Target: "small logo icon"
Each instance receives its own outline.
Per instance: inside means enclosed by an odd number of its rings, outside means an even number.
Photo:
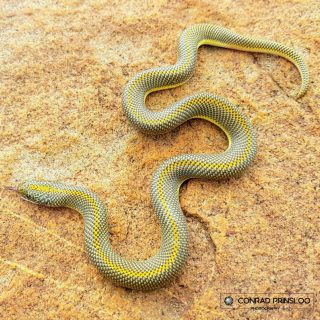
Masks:
[[[228,296],[224,298],[224,302],[227,306],[231,306],[232,305],[234,300],[233,299],[231,296]]]

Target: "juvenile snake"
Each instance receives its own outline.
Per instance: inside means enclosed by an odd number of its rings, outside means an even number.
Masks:
[[[96,194],[82,187],[72,186],[61,183],[45,181],[25,181],[16,188],[25,199],[43,205],[74,208],[83,215],[85,223],[85,242],[90,259],[102,272],[116,283],[122,286],[137,289],[153,289],[164,285],[177,274],[186,260],[188,248],[188,237],[186,221],[179,204],[179,188],[184,181],[191,178],[206,178],[215,179],[236,176],[250,164],[256,153],[256,139],[254,131],[246,116],[242,114],[238,107],[224,98],[208,93],[200,93],[189,96],[160,111],[147,110],[145,99],[150,92],[178,86],[190,78],[195,66],[197,50],[201,45],[209,45],[246,51],[261,52],[282,56],[293,63],[299,70],[302,81],[297,97],[301,97],[306,92],[308,85],[308,69],[302,58],[296,51],[278,43],[239,35],[223,27],[207,24],[196,24],[183,31],[179,40],[178,59],[176,64],[143,71],[134,76],[125,86],[123,94],[123,108],[131,122],[146,133],[163,133],[173,129],[191,118],[203,118],[219,126],[228,137],[229,147],[225,152],[217,154],[185,154],[173,157],[162,163],[153,176],[151,187],[152,203],[161,225],[162,241],[161,246],[156,255],[143,261],[125,260],[112,249],[108,234],[108,226],[105,206]]]

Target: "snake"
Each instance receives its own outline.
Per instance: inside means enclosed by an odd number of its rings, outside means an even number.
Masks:
[[[128,81],[123,90],[122,101],[124,113],[135,126],[147,134],[155,134],[166,133],[192,118],[199,118],[207,120],[222,129],[228,140],[228,146],[225,151],[213,154],[181,154],[170,158],[161,163],[153,175],[151,183],[151,200],[160,225],[161,235],[161,244],[155,255],[143,260],[127,259],[121,256],[113,249],[110,241],[106,207],[95,192],[83,187],[55,181],[39,180],[27,180],[10,189],[16,190],[26,200],[42,205],[57,207],[68,207],[80,212],[84,219],[84,233],[86,250],[91,261],[100,271],[117,285],[138,290],[151,290],[165,286],[177,276],[188,256],[188,235],[186,218],[182,211],[179,200],[179,189],[183,182],[190,178],[223,179],[237,177],[252,162],[257,150],[256,134],[250,121],[242,112],[239,106],[220,96],[209,93],[197,93],[186,97],[159,111],[149,110],[146,105],[146,98],[151,92],[180,86],[192,76],[195,67],[198,48],[203,45],[219,47],[251,52],[260,52],[280,56],[292,62],[300,72],[301,84],[296,97],[302,97],[307,90],[309,81],[308,69],[301,55],[293,49],[276,42],[240,35],[224,27],[203,23],[190,26],[181,33],[178,45],[178,58],[175,64],[157,67],[139,72]]]

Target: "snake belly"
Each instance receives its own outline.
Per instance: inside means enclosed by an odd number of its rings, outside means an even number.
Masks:
[[[163,133],[173,129],[191,118],[203,118],[219,126],[228,137],[229,145],[225,152],[217,154],[185,154],[173,157],[163,162],[153,176],[151,186],[152,203],[160,222],[162,238],[160,249],[153,257],[142,261],[128,260],[120,256],[113,250],[109,239],[106,209],[96,194],[82,187],[71,186],[60,183],[43,181],[29,181],[19,188],[26,197],[32,193],[34,201],[49,205],[71,207],[81,212],[85,220],[85,241],[87,250],[91,260],[102,272],[116,283],[122,286],[135,289],[155,289],[168,283],[181,269],[186,259],[188,250],[188,236],[186,220],[179,203],[179,188],[184,181],[191,178],[203,178],[218,179],[236,176],[246,168],[254,158],[256,151],[256,136],[250,122],[237,106],[225,99],[214,94],[200,93],[187,97],[159,111],[150,111],[145,104],[146,97],[150,92],[177,86],[188,80],[192,75],[195,65],[198,47],[204,44],[246,51],[263,52],[281,56],[294,63],[300,73],[302,81],[298,97],[304,94],[308,86],[308,70],[301,56],[293,50],[275,42],[256,39],[239,35],[225,28],[208,24],[198,24],[188,28],[182,32],[179,42],[179,56],[175,65],[164,66],[140,72],[126,84],[123,94],[123,108],[131,122],[146,133]]]

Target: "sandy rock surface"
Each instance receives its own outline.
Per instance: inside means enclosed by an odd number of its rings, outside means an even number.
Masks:
[[[88,1],[13,0],[0,2],[0,56],[1,160],[0,251],[0,319],[281,319],[305,320],[320,319],[319,309],[267,312],[244,309],[230,311],[220,308],[220,294],[226,292],[317,292],[320,286],[319,273],[320,248],[319,231],[319,163],[320,140],[319,117],[320,79],[319,2],[294,0],[269,1],[251,0],[191,1]],[[190,94],[201,91],[214,92],[238,104],[253,123],[258,134],[258,152],[253,164],[240,178],[222,182],[192,180],[184,184],[181,191],[181,205],[187,217],[190,237],[190,252],[188,260],[180,275],[168,287],[152,292],[138,292],[117,287],[99,273],[89,262],[84,248],[83,221],[80,215],[68,209],[50,209],[22,201],[18,195],[2,188],[30,178],[58,180],[86,186],[97,192],[108,206],[112,241],[115,250],[127,258],[144,259],[156,253],[160,243],[159,227],[151,205],[149,190],[152,173],[163,160],[176,154],[220,152],[226,148],[227,140],[221,131],[203,120],[192,120],[164,136],[145,136],[130,124],[122,111],[121,94],[125,83],[140,70],[176,62],[178,35],[186,27],[198,22],[208,22],[225,26],[239,33],[277,41],[294,48],[303,55],[310,68],[311,85],[306,95],[297,101],[291,96],[300,84],[299,73],[292,64],[278,57],[207,47],[200,47],[195,75],[189,82],[181,87],[153,94],[146,100],[151,109],[160,109]]]

